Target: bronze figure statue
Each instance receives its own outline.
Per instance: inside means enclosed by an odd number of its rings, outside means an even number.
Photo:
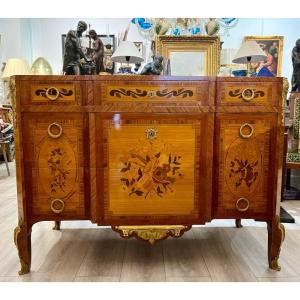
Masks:
[[[70,30],[66,36],[65,47],[63,66],[63,71],[65,75],[78,75],[82,74],[82,70],[80,64],[80,59],[84,59],[88,64],[90,61],[83,52],[82,50],[80,38],[82,37],[82,33],[87,30],[87,24],[83,21],[79,21],[78,23],[77,30]]]
[[[89,35],[92,40],[93,40],[92,47],[93,52],[92,55],[92,59],[95,64],[96,70],[96,74],[98,74],[102,71],[104,70],[103,65],[104,52],[104,48],[103,44],[101,40],[98,36],[95,30],[93,30],[93,29],[89,31]]]
[[[143,75],[160,75],[163,69],[162,63],[163,61],[163,57],[159,55],[157,56],[153,56],[153,61],[146,64],[142,70],[140,74]]]
[[[291,83],[292,88],[291,91],[294,92],[299,92],[300,90],[300,40],[299,38],[296,42],[296,44],[292,51],[292,55],[293,71]]]

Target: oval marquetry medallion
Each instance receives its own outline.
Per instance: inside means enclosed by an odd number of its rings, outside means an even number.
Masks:
[[[77,168],[76,157],[73,149],[70,142],[66,138],[62,138],[54,141],[49,138],[45,138],[39,147],[40,149],[38,157],[39,179],[38,179],[44,190],[50,197],[59,198],[65,198],[71,193],[74,188],[75,184],[77,180]]]
[[[227,186],[233,195],[241,195],[245,196],[253,193],[256,189],[259,183],[262,171],[262,158],[261,154],[257,149],[257,143],[253,140],[246,141],[240,139],[242,138],[237,138],[227,149],[224,172],[225,172],[224,176],[226,181]]]

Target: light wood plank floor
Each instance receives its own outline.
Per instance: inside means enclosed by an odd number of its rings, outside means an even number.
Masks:
[[[87,221],[83,222],[63,222],[61,231],[52,231],[53,222],[41,222],[34,225],[32,236],[32,273],[18,277],[19,263],[17,252],[13,242],[13,230],[17,223],[17,212],[15,174],[14,163],[10,163],[12,175],[8,178],[4,165],[0,165],[0,281],[174,281],[300,281],[300,201],[287,201],[282,204],[296,219],[296,224],[286,224],[286,239],[283,245],[280,258],[282,270],[278,272],[270,270],[267,263],[267,232],[265,223],[248,220],[243,221],[244,227],[240,229],[234,228],[234,220],[216,220],[209,224],[195,227],[178,240],[170,238],[151,246],[144,242],[133,239],[127,240],[121,239],[117,233],[107,228],[99,228]]]

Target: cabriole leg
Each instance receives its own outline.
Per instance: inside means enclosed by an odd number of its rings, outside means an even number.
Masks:
[[[243,227],[241,221],[241,219],[237,219],[235,220],[236,226],[236,228],[242,228]]]
[[[61,222],[62,221],[55,221],[54,225],[53,230],[60,230]]]
[[[285,235],[285,230],[284,226],[280,223],[280,219],[277,215],[271,222],[267,222],[268,234],[268,255],[269,267],[274,270],[280,271],[281,268],[278,262],[280,252],[282,243],[284,241]]]
[[[14,231],[14,241],[17,248],[20,261],[21,265],[21,270],[19,271],[19,275],[22,275],[30,272],[31,262],[31,227],[28,226],[24,224],[18,224],[20,225],[16,227]]]

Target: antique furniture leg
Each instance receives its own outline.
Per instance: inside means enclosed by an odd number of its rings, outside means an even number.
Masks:
[[[62,221],[55,221],[54,227],[51,229],[56,230],[60,230],[61,222]]]
[[[31,227],[30,227],[26,224],[22,223],[17,226],[14,231],[14,241],[17,248],[20,261],[21,265],[21,270],[19,271],[19,275],[22,275],[30,272],[31,260]]]
[[[237,219],[235,220],[236,226],[236,228],[242,228],[243,226],[241,222],[241,219]]]
[[[278,263],[279,256],[281,248],[281,245],[284,240],[285,236],[285,229],[283,225],[280,222],[279,216],[276,216],[271,222],[267,222],[268,234],[268,255],[269,267],[274,270],[280,271],[281,268]]]

